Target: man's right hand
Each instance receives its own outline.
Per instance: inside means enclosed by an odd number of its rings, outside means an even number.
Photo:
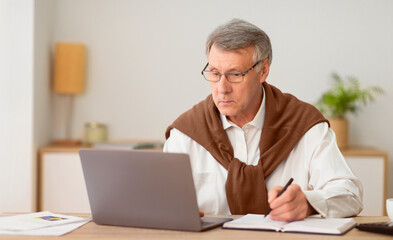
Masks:
[[[278,193],[282,190],[283,186],[277,186],[270,190],[268,194],[268,201],[272,210],[269,215],[270,219],[278,221],[288,221],[286,222],[301,220],[316,212],[307,200],[305,195],[298,184],[291,184],[283,194],[277,197]]]

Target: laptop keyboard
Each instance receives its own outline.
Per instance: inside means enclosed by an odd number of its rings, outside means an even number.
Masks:
[[[202,228],[209,225],[213,224],[213,222],[210,222],[201,220],[201,222]]]

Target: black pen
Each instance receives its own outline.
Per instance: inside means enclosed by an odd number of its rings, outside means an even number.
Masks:
[[[293,179],[294,178],[290,178],[290,179],[279,193],[278,193],[277,197],[280,197],[278,196],[282,195],[283,192],[286,191],[286,190],[291,183],[292,183]],[[272,209],[270,207],[269,209],[265,215],[265,218],[268,216]]]

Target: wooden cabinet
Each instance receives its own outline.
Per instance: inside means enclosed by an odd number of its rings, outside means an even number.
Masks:
[[[351,148],[342,151],[345,159],[355,175],[359,178],[363,185],[363,210],[359,215],[366,216],[377,216],[386,215],[386,202],[388,186],[388,164],[387,153],[379,150],[368,148],[361,148]]]
[[[38,207],[39,211],[47,210],[59,213],[90,213],[90,209],[79,156],[78,152],[79,148],[65,148],[47,147],[40,150],[39,168]],[[367,216],[377,216],[386,215],[385,207],[385,203],[387,195],[387,153],[378,150],[363,148],[352,148],[342,152],[348,164],[355,175],[359,178],[363,185],[363,197],[364,209],[360,215]]]
[[[39,168],[38,204],[38,211],[50,211],[58,213],[90,213],[90,208],[81,165],[78,151],[81,148],[75,147],[48,147],[40,149]]]
[[[40,149],[39,155],[38,172],[38,205],[37,207],[38,211],[50,211],[58,213],[90,213],[90,207],[79,154],[80,147],[45,147]],[[145,150],[162,151],[162,148],[158,147],[156,148],[150,148]],[[145,149],[137,149],[139,151]]]

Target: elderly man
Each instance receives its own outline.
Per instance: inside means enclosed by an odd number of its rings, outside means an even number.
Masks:
[[[291,221],[303,219],[314,213],[318,213],[325,217],[344,217],[356,215],[362,210],[362,185],[351,172],[337,146],[334,133],[329,127],[329,123],[318,110],[311,105],[301,101],[289,94],[284,93],[266,82],[272,60],[272,50],[269,38],[261,29],[243,20],[234,19],[214,30],[208,38],[206,46],[208,61],[202,72],[204,79],[210,82],[211,95],[180,116],[166,131],[167,140],[163,151],[187,153],[190,157],[200,210],[208,214],[241,214],[254,213],[265,214],[271,207],[270,218],[274,220]],[[283,186],[291,177],[295,180],[282,195],[277,196]]]

